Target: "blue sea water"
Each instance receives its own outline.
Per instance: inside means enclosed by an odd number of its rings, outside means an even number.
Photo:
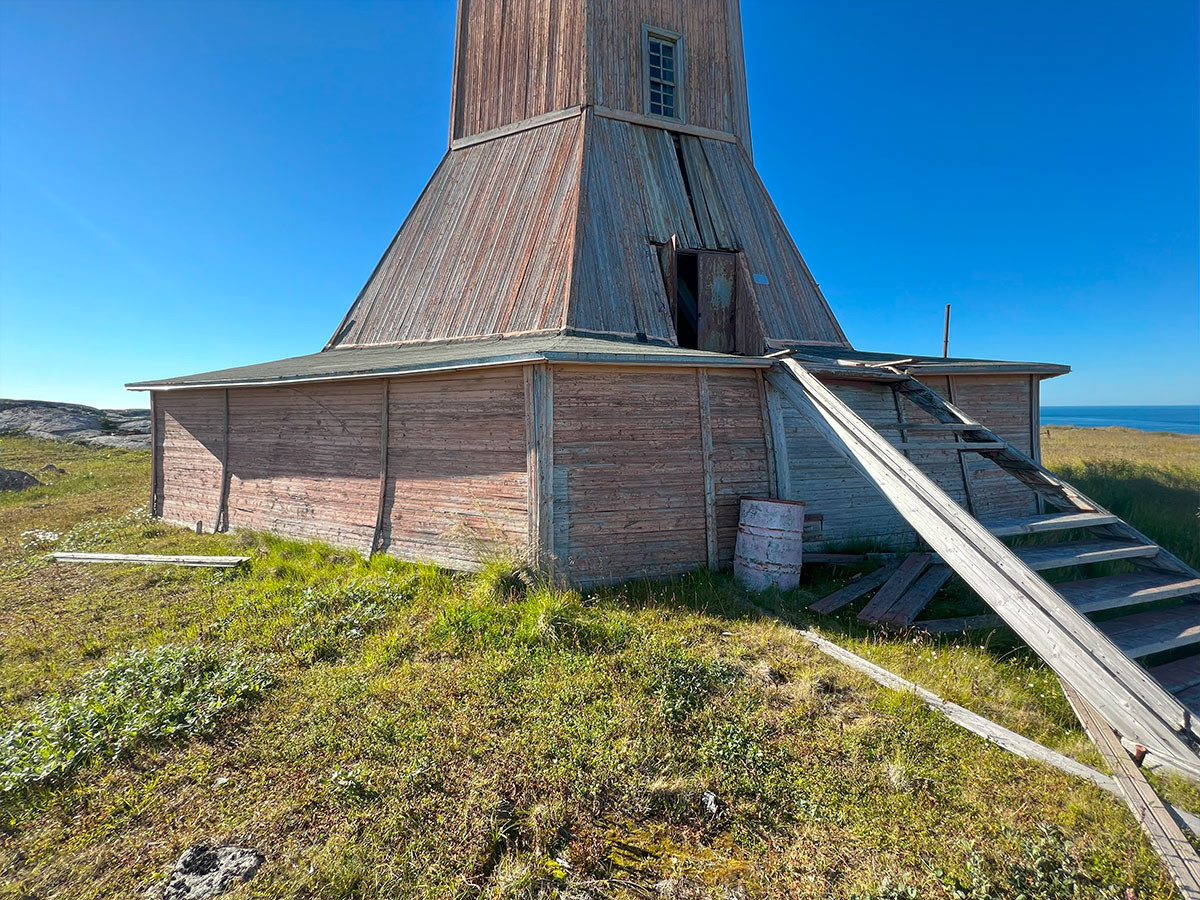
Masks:
[[[1145,431],[1161,431],[1188,434],[1200,434],[1200,406],[1194,405],[1179,406],[1041,406],[1041,425],[1073,425],[1087,427],[1103,427],[1118,426]]]

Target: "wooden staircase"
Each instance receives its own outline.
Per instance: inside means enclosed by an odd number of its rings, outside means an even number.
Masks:
[[[981,524],[913,465],[903,453],[856,414],[795,359],[779,359],[767,376],[772,386],[793,404],[895,507],[931,548],[867,575],[809,608],[826,614],[875,591],[858,616],[865,622],[891,627],[909,626],[951,575],[958,574],[993,608],[994,614],[915,623],[935,633],[1008,625],[1066,682],[1088,701],[1127,743],[1147,747],[1156,759],[1200,779],[1200,655],[1191,655],[1145,669],[1137,661],[1168,653],[1176,655],[1200,648],[1200,574],[911,377],[897,371],[896,394],[931,415],[937,424],[906,425],[907,431],[944,429],[954,439],[945,448],[984,456],[1033,491],[1056,512]],[[1085,578],[1081,567],[1116,561],[1133,572]],[[1037,542],[1008,547],[1003,541],[1027,541],[1035,535]],[[1075,573],[1075,580],[1057,580]]]

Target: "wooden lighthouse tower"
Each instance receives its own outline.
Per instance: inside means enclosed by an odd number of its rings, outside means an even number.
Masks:
[[[194,528],[263,530],[467,569],[496,552],[525,551],[578,585],[728,566],[733,556],[740,500],[748,495],[806,502],[805,552],[859,543],[913,554],[811,607],[831,611],[871,588],[878,590],[858,615],[863,621],[906,627],[954,571],[1125,737],[1200,778],[1196,719],[1200,656],[1174,660],[1146,671],[1131,662],[1200,643],[1195,625],[1200,574],[1037,465],[1039,380],[1068,371],[1064,366],[858,351],[849,344],[753,167],[738,0],[460,0],[447,154],[323,350],[308,356],[130,386],[151,391],[154,457],[152,503],[156,516]],[[1135,571],[1052,584],[1035,572],[1124,559]],[[1035,533],[1068,537],[1047,546],[1008,548],[999,539]],[[932,630],[971,628],[994,620],[979,617],[922,624]],[[1131,612],[1095,625],[1084,615],[1124,607]],[[1138,612],[1139,605],[1166,600],[1175,606]]]
[[[738,0],[460,0],[447,153],[323,351],[308,356],[130,386],[152,391],[155,428],[154,510],[167,520],[210,529],[263,529],[467,569],[496,549],[529,547],[576,583],[665,575],[731,561],[741,496],[777,496],[807,501],[809,548],[856,540],[911,545],[916,533],[763,379],[769,352],[788,347],[821,361],[854,407],[882,427],[896,427],[899,406],[873,363],[897,360],[1036,455],[1038,381],[1067,370],[1061,366],[862,353],[851,347],[754,169]],[[905,451],[959,499],[979,513],[1022,513],[1032,501],[938,446]]]

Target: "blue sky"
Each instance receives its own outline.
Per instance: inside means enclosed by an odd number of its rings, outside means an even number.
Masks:
[[[777,2],[742,0],[755,156],[764,180],[853,343],[862,349],[938,354],[944,303],[953,303],[952,354],[1067,362],[1076,373],[1044,384],[1049,404],[1196,403],[1198,398],[1197,7],[1192,0],[1123,3]],[[212,369],[316,351],[332,332],[445,150],[454,18],[454,2],[100,2],[0,0],[0,395],[144,406],[146,396],[122,391],[126,381]]]

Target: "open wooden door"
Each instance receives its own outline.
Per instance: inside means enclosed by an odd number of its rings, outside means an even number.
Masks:
[[[737,254],[727,252],[702,251],[697,254],[697,272],[698,290],[696,295],[698,312],[697,335],[697,349],[723,353],[733,353],[737,351],[736,312]]]

